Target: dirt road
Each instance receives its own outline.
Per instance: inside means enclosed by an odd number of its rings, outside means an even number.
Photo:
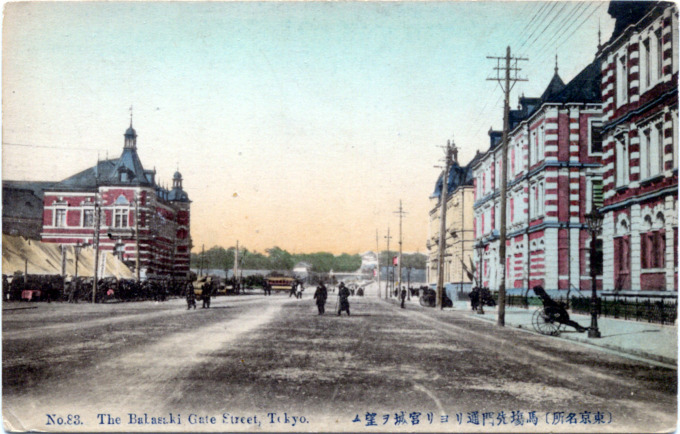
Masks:
[[[3,314],[3,416],[7,428],[59,431],[357,431],[577,431],[600,432],[669,430],[675,425],[677,372],[636,362],[594,350],[479,322],[453,312],[440,312],[423,308],[402,309],[369,297],[351,297],[352,317],[339,317],[332,312],[336,295],[330,294],[326,315],[319,316],[309,293],[302,301],[284,295],[221,297],[214,300],[212,309],[187,311],[183,300],[105,305],[38,304],[38,309],[9,311]]]

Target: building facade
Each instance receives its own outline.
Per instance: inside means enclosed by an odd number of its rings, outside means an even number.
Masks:
[[[41,241],[69,245],[93,245],[98,228],[99,250],[112,252],[134,271],[139,266],[140,279],[170,278],[188,279],[191,243],[190,228],[190,201],[182,186],[183,179],[178,170],[174,175],[172,189],[164,189],[155,182],[155,170],[145,170],[137,154],[137,135],[131,124],[125,133],[124,147],[120,158],[101,161],[95,166],[70,177],[44,191]]]
[[[676,4],[663,2],[611,2],[608,12],[616,21],[613,36],[600,50],[602,65],[604,173],[603,239],[604,245],[604,284],[606,289],[642,291],[678,291],[678,218],[677,209],[678,187],[678,11]]]
[[[448,175],[446,209],[446,249],[444,253],[444,261],[443,272],[444,282],[460,286],[461,290],[466,290],[471,286],[471,281],[466,272],[463,263],[469,270],[470,262],[473,257],[474,235],[473,209],[474,195],[470,165],[461,167],[455,160]],[[437,283],[439,272],[439,248],[441,221],[441,210],[442,176],[435,185],[435,189],[430,198],[429,227],[429,236],[426,245],[428,250],[427,263],[427,283]]]
[[[601,124],[600,62],[596,59],[566,85],[559,76],[557,66],[553,78],[540,98],[520,97],[518,109],[510,112],[506,201],[506,288],[527,289],[539,284],[548,290],[591,289],[589,252],[591,236],[587,230],[584,216],[601,203],[602,182],[600,172],[602,151],[600,138]],[[482,284],[494,290],[498,288],[501,268],[499,261],[500,210],[500,191],[502,167],[501,131],[490,131],[490,146],[473,167],[475,199],[474,209],[476,261]],[[601,276],[600,259],[596,258],[597,274]]]
[[[41,236],[43,211],[43,190],[52,186],[54,182],[28,181],[15,181],[5,180],[2,184],[2,229],[3,233],[11,235],[21,236],[25,238],[36,240],[40,240]]]

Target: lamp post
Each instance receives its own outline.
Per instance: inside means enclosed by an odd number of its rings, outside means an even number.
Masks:
[[[598,327],[597,318],[598,301],[596,292],[597,284],[597,273],[595,267],[596,245],[596,239],[601,230],[603,221],[603,216],[593,206],[593,211],[585,216],[589,231],[591,232],[590,259],[591,284],[592,288],[591,305],[591,324],[588,333],[588,338],[600,338],[601,334]]]
[[[479,299],[477,310],[477,314],[484,314],[483,305],[481,298],[482,292],[481,293],[482,283],[482,258],[484,246],[481,240],[475,246],[477,251],[478,259],[478,270],[477,268],[478,275],[476,285],[478,289]]]

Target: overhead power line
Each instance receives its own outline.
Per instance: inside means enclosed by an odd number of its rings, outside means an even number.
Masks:
[[[69,147],[65,147],[50,145],[23,144],[11,143],[6,142],[2,142],[2,146],[10,146],[21,147],[34,148],[51,149],[55,149],[63,151],[92,151],[96,152],[101,151],[105,148],[91,148]]]

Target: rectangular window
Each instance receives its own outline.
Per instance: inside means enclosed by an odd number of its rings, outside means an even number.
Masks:
[[[665,232],[661,230],[654,233],[655,239],[655,268],[665,268],[665,254],[666,250],[665,242],[666,244],[665,236]]]
[[[514,176],[516,172],[515,159],[515,147],[512,147],[511,149],[511,153],[510,157],[511,161],[510,175]]]
[[[57,209],[55,212],[55,226],[58,227],[66,227],[66,210],[64,209]]]
[[[671,149],[672,155],[671,159],[672,163],[672,169],[677,168],[678,166],[678,162],[677,158],[678,152],[677,148],[678,144],[677,142],[678,128],[678,111],[671,111],[672,125],[672,139],[671,143],[672,143]]]
[[[663,44],[661,28],[655,32],[656,40],[656,69],[657,69],[656,73],[657,79],[661,79],[663,76]]]
[[[83,226],[86,227],[93,227],[94,225],[94,210],[90,209],[86,209],[83,213]]]
[[[643,47],[642,54],[643,57],[642,62],[643,62],[642,73],[644,74],[643,81],[646,89],[650,86],[651,74],[651,61],[650,57],[651,53],[650,48],[650,40],[646,39],[643,43]]]
[[[660,269],[665,267],[665,235],[664,231],[656,231],[640,235],[641,249],[641,269]]]
[[[616,187],[627,185],[629,181],[629,169],[628,150],[626,141],[625,137],[617,138],[616,145]]]
[[[128,210],[126,209],[115,209],[114,214],[114,227],[121,228],[127,227],[128,225]]]
[[[617,88],[617,106],[620,106],[627,102],[628,83],[627,76],[628,72],[627,71],[626,56],[622,56],[618,58],[616,70],[617,74],[617,78],[616,82]]]
[[[653,171],[651,166],[652,160],[651,156],[652,154],[651,131],[648,129],[643,132],[641,139],[641,147],[642,151],[640,155],[640,178],[644,180],[652,175]]]
[[[659,123],[656,127],[657,141],[656,151],[657,157],[657,165],[658,165],[656,173],[658,174],[663,173],[664,169],[664,143],[663,124]]]
[[[509,205],[510,224],[512,224],[514,220],[515,215],[514,214],[514,198],[510,198]]]
[[[603,205],[603,187],[601,179],[593,179],[591,182],[591,191],[592,205],[591,209],[600,209]]]
[[[602,153],[602,124],[594,122],[591,125],[591,153]]]

